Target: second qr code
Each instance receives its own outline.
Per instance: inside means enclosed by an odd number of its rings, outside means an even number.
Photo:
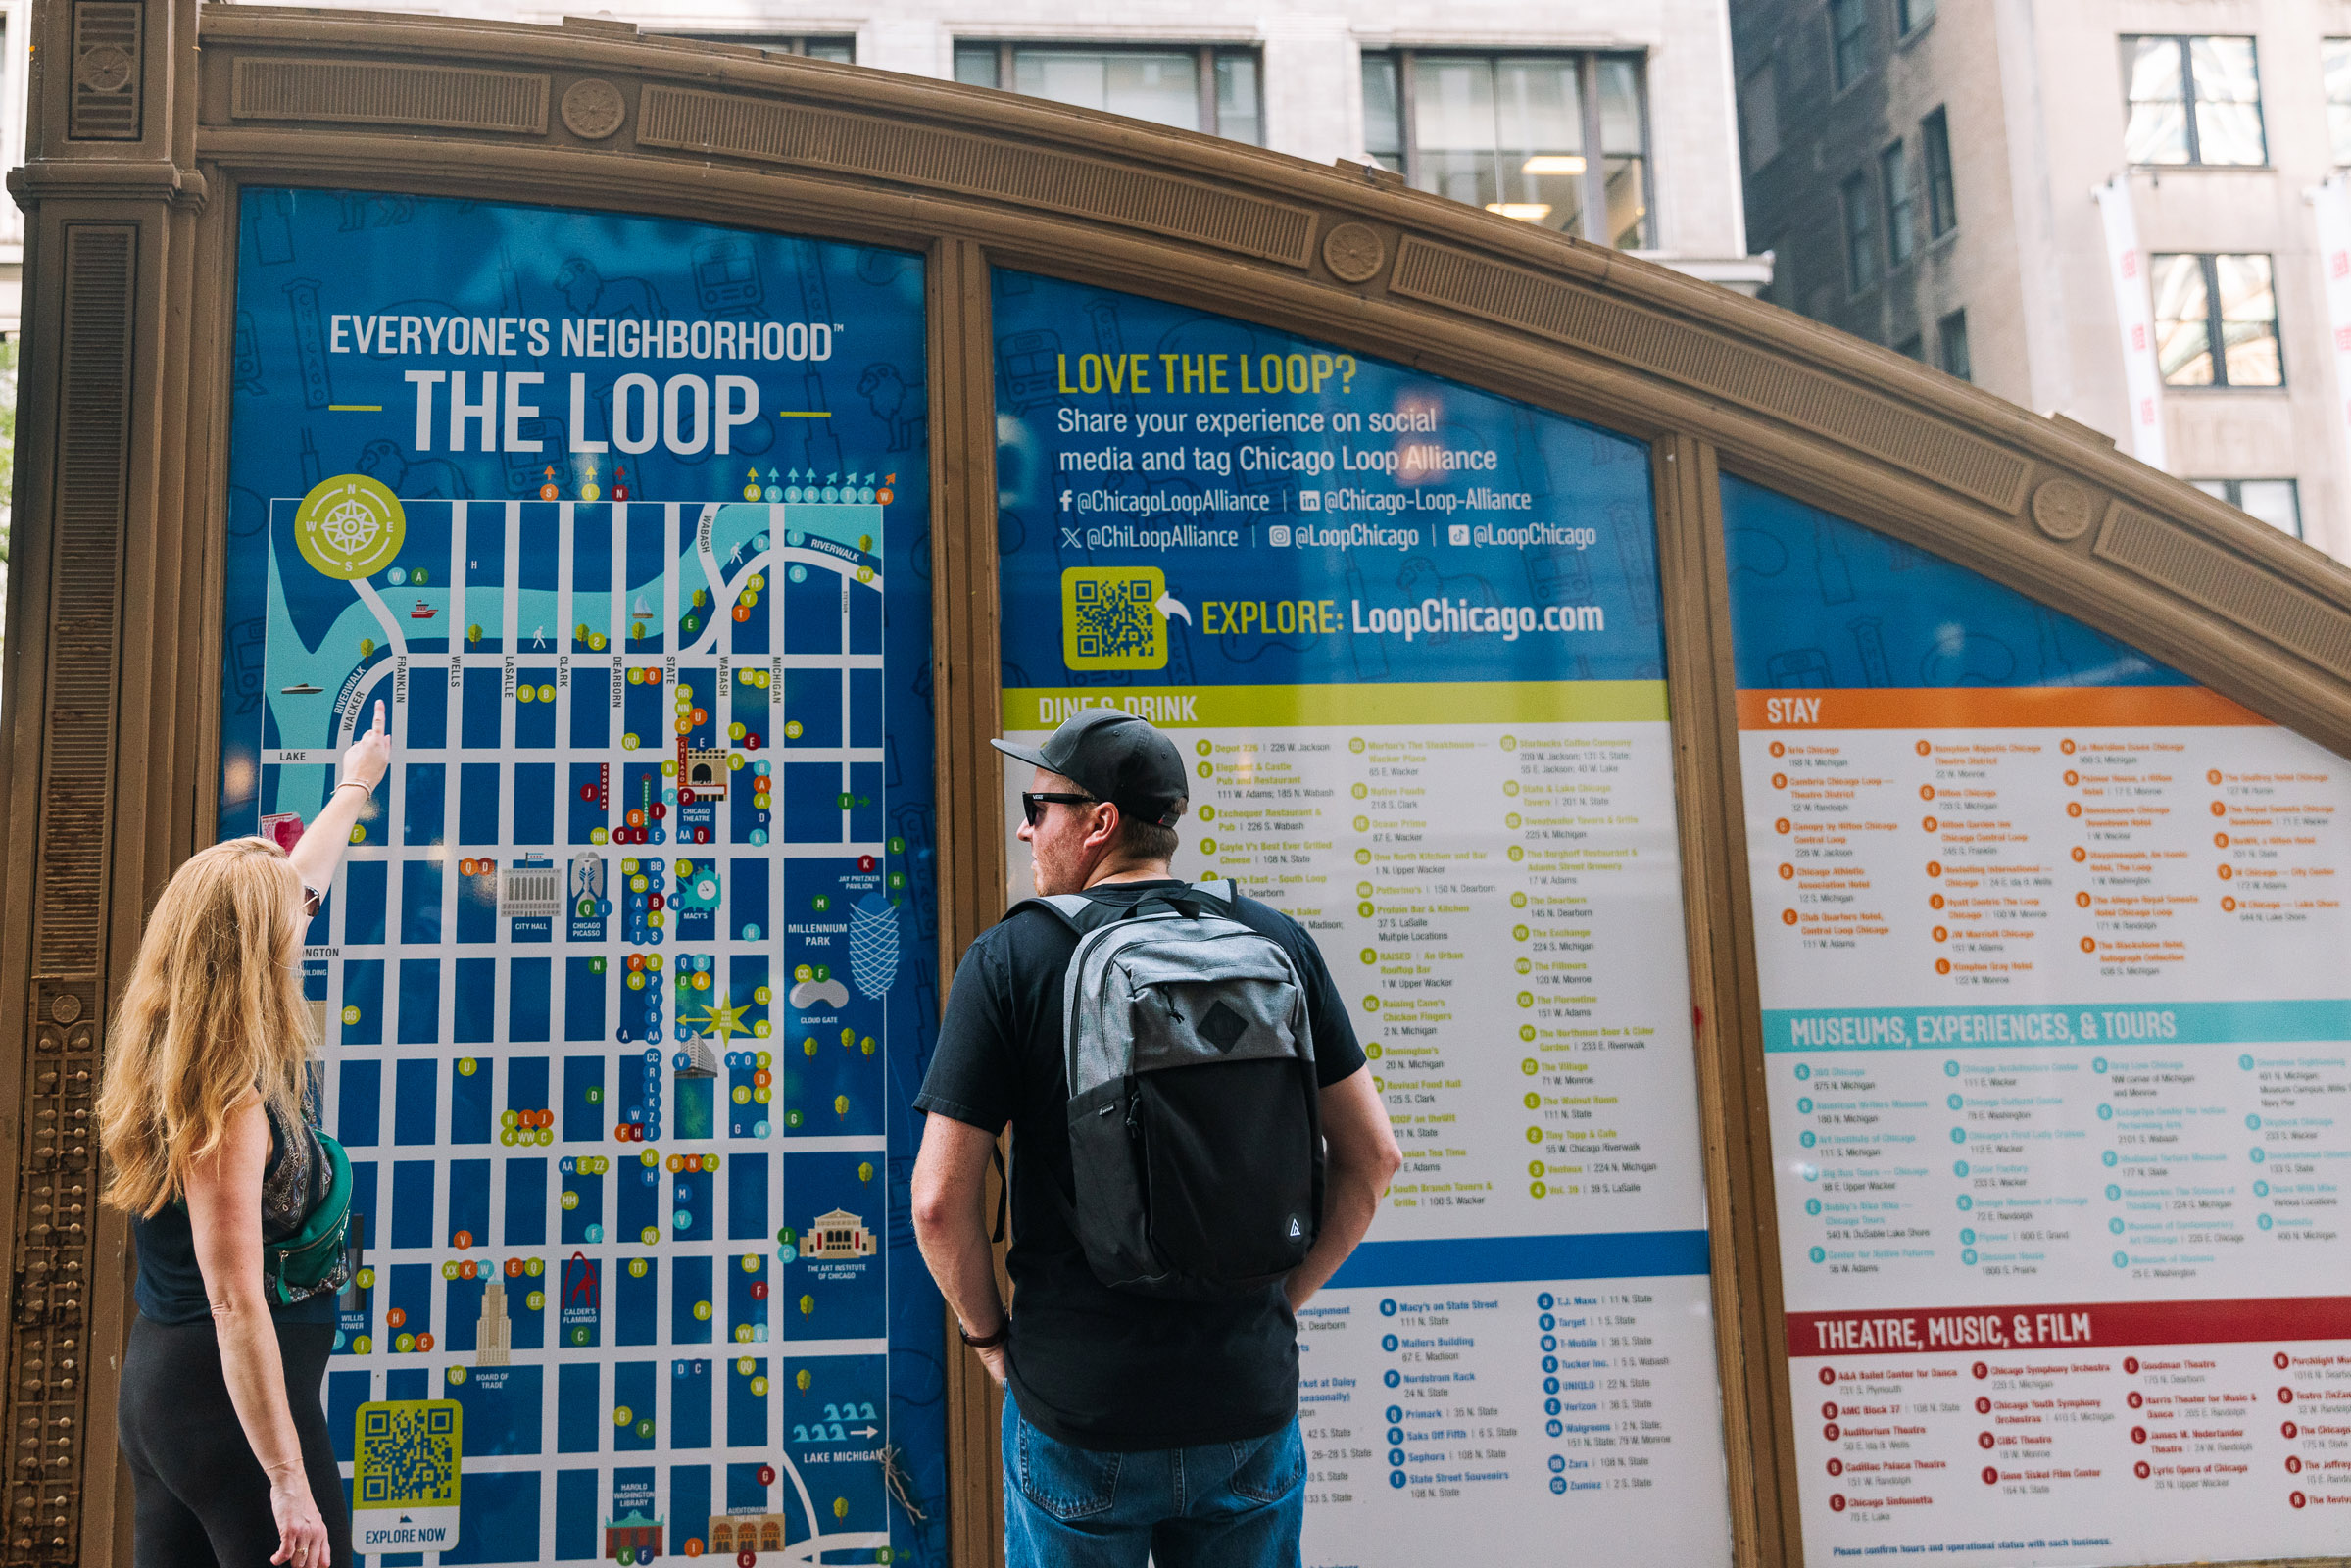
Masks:
[[[1163,573],[1156,567],[1070,567],[1062,573],[1063,648],[1065,664],[1072,669],[1154,669],[1168,663],[1167,621],[1157,603],[1167,591]]]

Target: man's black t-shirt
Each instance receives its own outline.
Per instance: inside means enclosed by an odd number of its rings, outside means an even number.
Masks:
[[[1017,1304],[1007,1357],[1012,1392],[1023,1416],[1056,1440],[1094,1450],[1152,1449],[1262,1437],[1283,1427],[1297,1412],[1298,1359],[1295,1320],[1279,1286],[1238,1302],[1177,1301],[1113,1290],[1096,1279],[1073,1228],[1074,1177],[1067,1131],[1062,1004],[1064,976],[1078,937],[1047,909],[1018,910],[974,941],[954,978],[934,1058],[914,1104],[992,1133],[1012,1124],[1010,1272]],[[1244,896],[1235,916],[1286,948],[1305,984],[1318,1079],[1326,1088],[1361,1069],[1366,1061],[1324,961],[1310,937],[1287,915]],[[1097,885],[1087,896],[1123,906],[1187,883],[1154,881]]]

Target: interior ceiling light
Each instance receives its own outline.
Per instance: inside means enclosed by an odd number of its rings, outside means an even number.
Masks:
[[[1537,203],[1486,203],[1486,210],[1507,218],[1527,221],[1539,221],[1547,217],[1552,210],[1550,204]]]
[[[1537,155],[1527,159],[1522,166],[1522,172],[1529,174],[1578,175],[1586,172],[1586,161],[1582,155]]]

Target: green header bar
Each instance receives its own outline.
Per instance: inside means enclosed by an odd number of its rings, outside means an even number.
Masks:
[[[1664,681],[1561,681],[1557,682],[1333,684],[1268,686],[1017,688],[1003,693],[1003,727],[1007,731],[1052,730],[1082,709],[1104,707],[1135,712],[1165,728],[1391,725],[1663,722],[1669,715]]]

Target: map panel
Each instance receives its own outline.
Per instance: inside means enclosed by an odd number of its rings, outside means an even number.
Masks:
[[[603,215],[366,193],[261,190],[243,194],[220,830],[295,840],[333,788],[337,758],[383,704],[396,763],[364,811],[336,885],[307,933],[303,978],[318,1023],[315,1099],[354,1159],[357,1266],[323,1393],[347,1481],[365,1444],[449,1407],[441,1432],[453,1540],[399,1503],[409,1478],[370,1483],[372,1540],[435,1547],[440,1562],[645,1561],[718,1552],[749,1562],[942,1562],[945,1490],[940,1306],[906,1221],[914,1134],[906,1106],[935,1034],[937,994],[922,277],[918,260],[889,252]]]
[[[1234,318],[1010,270],[995,273],[1004,731],[1036,741],[1087,707],[1133,710],[1167,730],[1196,779],[1173,868],[1185,879],[1226,878],[1300,922],[1328,959],[1405,1159],[1365,1241],[1298,1315],[1308,1568],[1497,1558],[1570,1531],[1584,1554],[1621,1565],[1727,1561],[1731,1548],[1648,452],[1637,442],[1495,395]],[[1007,845],[1013,897],[1029,893],[1030,856]],[[1007,824],[1031,770],[1004,769]]]
[[[1958,565],[1745,480],[1723,480],[1745,809],[1800,1508],[1808,1563],[1936,1553],[1960,1562],[2076,1565],[2318,1556],[2339,1550],[2351,1498],[2351,1270],[2342,1253],[2343,1104],[2351,1086],[2351,1003],[2343,985],[2346,780],[2343,760],[2097,630]]]

